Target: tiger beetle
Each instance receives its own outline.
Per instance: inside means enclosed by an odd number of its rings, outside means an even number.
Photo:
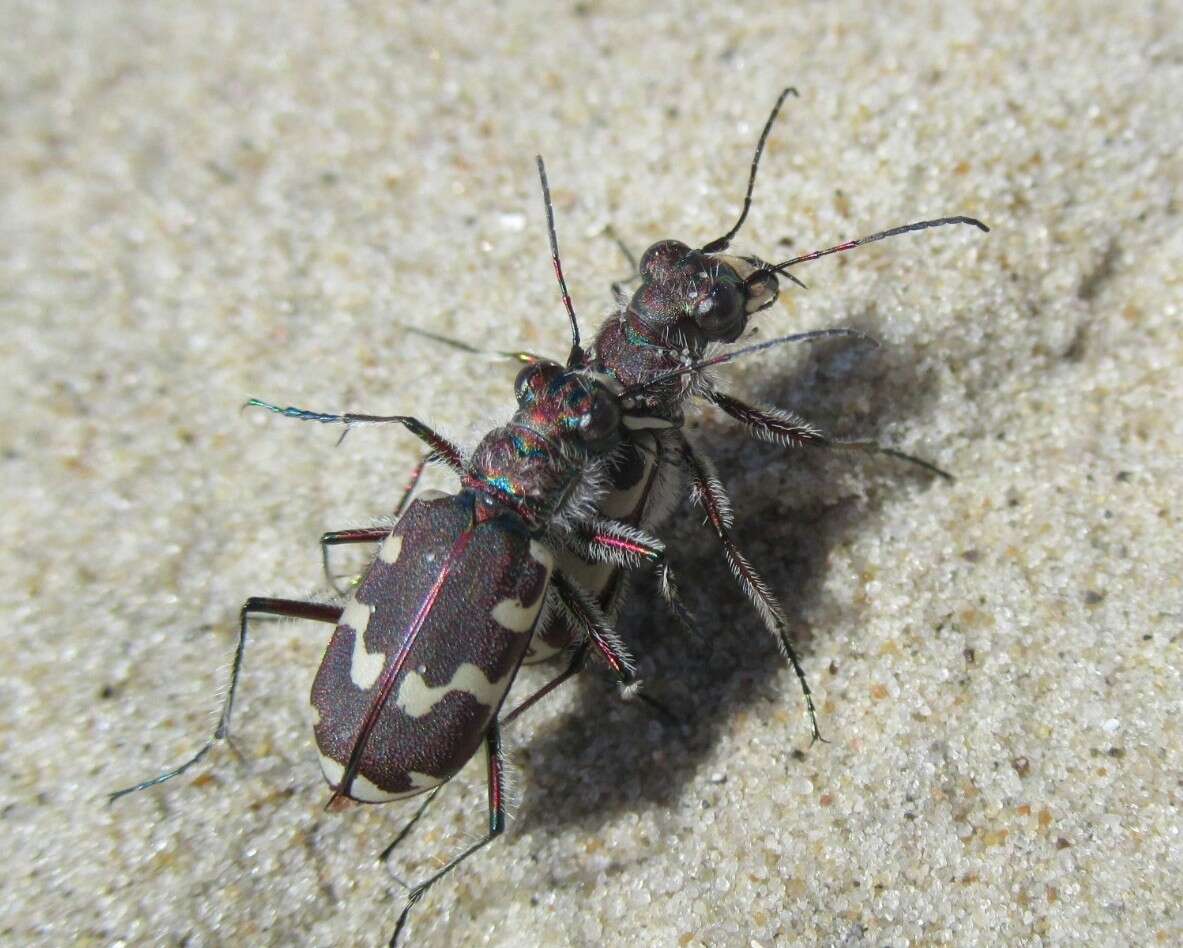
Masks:
[[[487,433],[469,458],[454,443],[413,417],[320,413],[251,399],[247,404],[300,420],[353,426],[388,423],[402,425],[428,445],[429,459],[443,462],[461,478],[459,493],[424,492],[407,505],[409,490],[398,506],[401,515],[394,526],[338,532],[334,542],[380,542],[375,560],[341,605],[254,596],[243,605],[229,685],[216,729],[199,751],[184,763],[153,778],[110,794],[110,800],[163,783],[193,768],[220,740],[227,740],[251,617],[265,615],[305,619],[336,625],[312,685],[311,701],[321,769],[331,789],[329,806],[345,800],[376,804],[438,790],[483,746],[487,755],[488,833],[411,890],[389,943],[395,945],[415,904],[442,877],[503,832],[506,823],[501,728],[532,702],[505,716],[500,712],[542,614],[558,612],[577,638],[597,650],[626,692],[637,689],[634,665],[595,597],[556,564],[555,550],[575,551],[582,560],[632,568],[648,562],[668,572],[662,543],[636,527],[609,519],[598,505],[625,431],[619,385],[588,362],[561,266],[544,164],[538,159],[553,265],[571,327],[572,345],[566,364],[537,361],[523,367],[514,386],[518,407],[510,422]]]
[[[765,145],[786,97],[798,95],[792,87],[782,90],[759,135],[739,218],[725,234],[697,248],[671,238],[651,244],[634,268],[641,284],[629,297],[618,284],[612,285],[619,309],[602,324],[590,348],[589,365],[620,386],[624,416],[619,461],[612,467],[610,489],[599,501],[602,514],[650,533],[660,527],[676,506],[680,485],[688,478],[692,501],[702,508],[721,545],[728,566],[791,665],[802,689],[813,741],[821,739],[809,685],[794,648],[783,608],[733,539],[731,502],[708,457],[690,444],[682,431],[685,405],[695,398],[707,401],[744,425],[755,438],[784,446],[863,450],[886,455],[918,466],[950,481],[952,477],[929,462],[870,441],[833,439],[797,414],[776,408],[748,404],[716,388],[706,370],[745,355],[782,344],[849,334],[875,344],[861,332],[837,329],[795,333],[707,358],[708,348],[738,341],[754,316],[775,304],[781,276],[804,288],[804,284],[789,271],[797,265],[902,234],[946,225],[967,224],[988,233],[986,225],[972,217],[956,216],[908,223],[776,263],[726,253],[749,214],[756,175]],[[568,668],[525,702],[531,704],[574,675],[586,661],[588,646],[561,612],[543,617],[526,661],[549,657],[577,643]],[[563,566],[597,596],[604,614],[614,618],[624,595],[627,577],[619,564],[580,561],[561,553]],[[421,330],[411,330],[464,351],[481,352],[477,347]],[[528,363],[539,358],[528,352],[499,353]],[[687,626],[685,608],[677,605],[675,615]]]

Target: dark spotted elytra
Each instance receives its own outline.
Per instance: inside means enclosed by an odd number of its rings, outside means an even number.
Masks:
[[[314,729],[325,777],[336,792],[364,802],[380,802],[414,795],[450,780],[480,747],[524,655],[543,602],[553,564],[552,551],[532,535],[521,517],[472,491],[414,501],[383,542],[364,579],[348,599],[313,684]],[[342,781],[358,744],[363,748],[348,786]]]

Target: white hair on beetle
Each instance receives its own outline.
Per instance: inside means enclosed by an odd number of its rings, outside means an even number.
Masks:
[[[768,587],[743,554],[736,550],[725,552],[731,571],[757,610],[766,627],[775,636],[779,650],[787,658],[788,654],[785,638],[790,634],[787,619],[776,605]]]
[[[502,764],[502,798],[507,824],[511,819],[515,819],[524,798],[524,788],[525,782],[521,775],[521,769],[511,761],[510,756],[503,748],[501,756]]]
[[[618,657],[623,668],[631,674],[636,672],[636,664],[630,653],[595,600],[575,582],[568,579],[567,583],[574,597],[578,600],[580,607],[587,615],[595,636],[604,642],[609,649]],[[562,607],[572,625],[576,628],[583,628],[583,624],[578,618],[566,602],[562,602]]]
[[[733,526],[734,518],[729,499],[718,476],[713,463],[705,454],[696,452],[698,463],[703,470],[704,478],[709,496],[704,496],[698,485],[694,485],[690,495],[693,502],[705,508],[714,507],[724,526],[729,529]]]
[[[717,375],[714,366],[709,366],[696,369],[687,376],[688,380],[684,394],[687,399],[692,396],[703,397],[713,388],[717,380]],[[700,356],[688,363],[689,364],[706,361],[722,353],[725,347],[717,342],[710,342],[704,347]]]
[[[795,429],[799,434],[795,437],[784,431],[744,421],[745,426],[753,436],[759,440],[785,447],[793,447],[800,446],[800,436],[822,439],[824,435],[821,429],[794,413],[757,403],[754,407],[768,417],[790,429]]]
[[[554,512],[551,523],[561,529],[591,518],[597,510],[599,501],[608,490],[611,482],[606,458],[594,458],[579,457],[571,450],[571,457],[564,457],[578,473],[573,484]]]
[[[665,545],[661,540],[638,528],[622,522],[599,517],[591,517],[570,527],[549,530],[548,536],[553,542],[588,563],[601,563],[625,569],[634,569],[653,559],[643,553],[611,545],[597,544],[586,534],[606,535],[645,548],[654,549],[659,555],[664,553]]]
[[[621,687],[620,692],[622,699],[626,701],[630,701],[635,699],[642,689],[643,681],[640,679],[636,679],[630,683]]]
[[[558,596],[552,585],[548,583],[544,592],[542,605],[534,626],[535,632],[545,627],[546,623],[550,620],[561,607],[558,601]],[[554,554],[553,544],[546,543],[547,548]]]

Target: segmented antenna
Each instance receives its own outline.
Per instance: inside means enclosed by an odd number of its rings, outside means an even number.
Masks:
[[[763,128],[752,160],[749,179],[741,213],[736,223],[724,236],[712,241],[701,248],[702,253],[715,253],[726,249],[745,221],[750,209],[753,190],[759,162],[767,139],[784,101],[790,94],[794,97],[798,97],[797,89],[788,86],[780,94]]]
[[[976,227],[984,232],[989,232],[989,228],[979,220],[964,215],[916,222],[900,226],[854,240],[848,241],[823,250],[816,250],[755,272],[749,277],[747,282],[751,282],[753,278],[765,273],[783,274],[787,268],[800,263],[814,260],[824,256],[845,251],[890,237],[914,231],[952,224],[968,224]]]
[[[651,388],[675,378],[732,361],[742,356],[787,343],[806,342],[828,337],[855,337],[876,347],[880,344],[871,336],[858,330],[846,328],[834,328],[802,332],[774,338],[750,345],[710,358],[690,363],[623,390],[621,397],[635,396]]]
[[[548,234],[554,271],[560,287],[562,299],[568,315],[571,326],[572,345],[567,367],[581,365],[585,357],[580,344],[580,333],[577,318],[563,273],[558,249],[553,208],[544,161],[541,155],[536,155],[536,161],[540,178],[547,218]]]

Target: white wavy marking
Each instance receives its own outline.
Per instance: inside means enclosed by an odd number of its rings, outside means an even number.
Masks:
[[[403,539],[401,535],[392,534],[383,541],[379,551],[379,559],[388,564],[393,565],[397,562],[402,549]]]
[[[502,627],[509,631],[517,633],[526,633],[531,631],[544,602],[546,585],[554,565],[554,555],[549,548],[535,540],[531,540],[529,546],[529,554],[545,571],[543,586],[537,598],[532,603],[526,604],[519,598],[507,598],[496,604],[491,611],[492,618]]]
[[[426,715],[450,692],[456,691],[470,694],[481,704],[492,707],[497,705],[509,684],[512,670],[500,679],[490,681],[478,666],[465,662],[457,668],[450,681],[438,687],[431,687],[416,670],[408,673],[399,687],[396,703],[408,716],[416,718]]]
[[[351,598],[344,610],[339,624],[349,626],[355,631],[355,636],[350,669],[351,680],[360,690],[368,690],[375,684],[383,669],[386,657],[383,652],[371,653],[366,650],[364,642],[364,635],[375,607],[358,602],[355,598]]]
[[[656,457],[647,451],[643,455],[643,469],[639,478],[626,492],[610,491],[601,501],[601,511],[604,516],[613,519],[624,519],[633,515],[653,476],[653,468],[656,463]],[[638,439],[644,438],[645,447],[656,443],[651,436],[642,435]]]

